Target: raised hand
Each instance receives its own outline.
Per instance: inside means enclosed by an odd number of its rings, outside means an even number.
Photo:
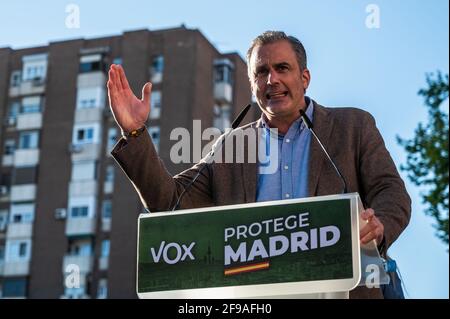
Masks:
[[[152,85],[149,81],[143,86],[142,93],[142,98],[138,99],[131,90],[123,69],[120,65],[116,65],[112,64],[110,68],[109,73],[109,79],[107,83],[109,101],[111,110],[117,123],[122,130],[126,132],[130,132],[143,126],[147,120],[150,110],[150,97]]]

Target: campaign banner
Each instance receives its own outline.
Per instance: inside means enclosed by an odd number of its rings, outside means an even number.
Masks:
[[[242,205],[224,206],[154,214],[142,214],[139,219],[138,228],[138,239],[137,290],[138,294],[145,293],[184,291],[209,288],[263,285],[258,287],[268,288],[267,284],[297,283],[347,280],[348,290],[358,282],[359,265],[355,260],[359,248],[353,243],[358,242],[356,209],[357,201],[351,196],[327,196],[313,198],[288,200]]]

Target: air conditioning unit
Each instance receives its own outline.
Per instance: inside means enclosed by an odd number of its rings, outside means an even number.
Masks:
[[[69,152],[72,153],[79,153],[83,150],[83,146],[78,144],[70,144],[69,147]]]
[[[9,191],[8,187],[4,185],[0,185],[0,196],[3,196],[8,194],[9,192]]]
[[[55,210],[55,219],[65,219],[67,216],[67,209],[63,208],[58,208],[56,209]]]

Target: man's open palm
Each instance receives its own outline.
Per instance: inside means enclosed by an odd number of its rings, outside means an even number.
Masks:
[[[107,83],[109,100],[110,106],[116,121],[123,131],[130,132],[143,126],[147,120],[150,110],[150,97],[152,85],[150,82],[147,82],[142,89],[142,99],[138,99],[131,90],[123,69],[120,65],[116,65],[112,64],[110,68],[109,73],[109,79]]]

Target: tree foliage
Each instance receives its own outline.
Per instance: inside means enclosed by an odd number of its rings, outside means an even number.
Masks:
[[[444,112],[441,108],[442,103],[448,99],[449,95],[449,79],[448,74],[443,77],[440,71],[435,77],[433,73],[426,75],[427,86],[429,87],[419,90],[418,94],[424,97],[426,106],[428,109],[428,123],[425,124],[419,123],[415,131],[415,137],[410,140],[401,138],[397,136],[397,140],[400,145],[404,147],[407,153],[407,161],[406,165],[401,165],[401,170],[408,172],[408,177],[416,186],[422,186],[425,190],[421,193],[422,201],[426,206],[425,213],[433,217],[436,222],[435,226],[437,236],[446,243],[449,244],[449,184],[449,127],[448,108]]]

